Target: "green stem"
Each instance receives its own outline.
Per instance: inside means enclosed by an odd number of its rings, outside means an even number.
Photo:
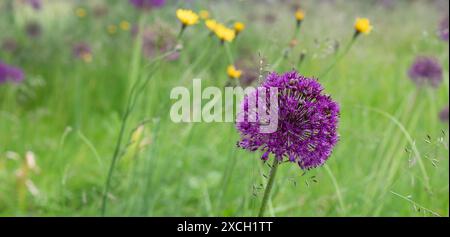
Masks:
[[[322,78],[326,76],[334,67],[349,51],[352,45],[353,45],[357,38],[357,35],[355,35],[349,43],[345,49],[336,59],[325,71],[320,74],[319,78]]]
[[[231,51],[229,44],[228,44],[225,42],[224,42],[227,55],[228,59],[230,63],[230,65],[234,65],[234,61]]]
[[[274,182],[279,162],[277,158],[274,158],[274,161],[271,168],[270,172],[270,176],[267,184],[265,190],[262,202],[259,213],[258,217],[263,217],[270,195]]]
[[[101,216],[105,216],[107,205],[107,198],[112,177],[114,169],[120,150],[124,133],[126,125],[129,115],[129,110],[130,104],[129,102],[126,110],[122,118],[121,126],[118,139],[116,145],[113,157],[110,166],[108,173],[108,175],[103,195],[101,211]]]
[[[131,66],[130,75],[132,85],[127,97],[126,107],[121,121],[121,125],[115,148],[110,165],[107,178],[105,185],[102,199],[101,210],[101,215],[105,216],[107,208],[107,199],[112,179],[113,174],[122,146],[122,142],[126,127],[128,119],[134,105],[136,95],[135,94],[140,82],[139,72],[140,66],[141,39],[141,32],[138,36],[134,46]],[[141,18],[139,22],[139,29],[141,29],[146,18]]]
[[[184,32],[187,27],[185,24],[182,24],[181,28],[178,35],[177,36],[177,42],[178,42],[180,41],[182,36]]]
[[[294,32],[292,39],[293,40],[297,39],[298,33],[300,32],[301,24],[299,25],[297,25]]]

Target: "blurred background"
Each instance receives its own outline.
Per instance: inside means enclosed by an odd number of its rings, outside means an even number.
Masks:
[[[0,4],[0,216],[100,216],[105,183],[120,131],[130,89],[136,79],[152,76],[146,84],[125,127],[123,142],[106,197],[108,204],[105,215],[119,216],[253,216],[257,213],[269,169],[260,159],[262,154],[245,151],[235,147],[239,137],[233,123],[173,123],[169,118],[171,89],[178,86],[192,87],[192,78],[203,78],[203,86],[223,87],[237,82],[227,75],[230,52],[237,68],[243,71],[240,81],[241,85],[257,85],[259,76],[271,71],[283,72],[295,69],[305,76],[318,78],[326,90],[341,106],[340,141],[325,166],[304,172],[298,166],[287,164],[280,167],[267,214],[271,216],[449,216],[448,116],[449,88],[448,26],[449,5],[447,0],[271,0],[208,0],[169,0],[158,6],[142,7],[125,0],[3,0]],[[245,23],[245,29],[226,47],[207,29],[203,18],[209,17],[230,26],[237,21]],[[175,14],[178,8],[191,9],[202,16],[199,23],[189,27],[178,37],[181,25]],[[371,34],[361,36],[345,51],[354,34],[354,22],[359,17],[367,17],[373,26]],[[295,39],[296,25],[295,12],[300,9],[306,14]],[[148,65],[157,58],[162,58],[155,72]],[[319,77],[329,65],[335,65],[325,76]]]

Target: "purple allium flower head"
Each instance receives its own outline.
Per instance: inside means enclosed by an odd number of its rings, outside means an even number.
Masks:
[[[240,79],[240,85],[244,87],[246,87],[250,86],[256,82],[258,80],[260,71],[260,64],[258,58],[250,54],[252,53],[246,51],[245,55],[251,55],[240,59],[236,61],[237,68],[241,70],[242,71],[242,75]]]
[[[30,5],[33,9],[38,10],[40,10],[42,7],[42,1],[40,0],[27,0],[26,3]]]
[[[440,112],[439,117],[442,122],[447,122],[448,124],[449,120],[449,106],[446,107]]]
[[[255,151],[259,150],[263,152],[262,160],[267,160],[272,153],[278,161],[286,161],[295,162],[303,169],[311,169],[323,165],[330,155],[338,140],[337,127],[340,114],[339,105],[327,95],[323,94],[323,88],[317,80],[302,76],[295,71],[280,75],[271,72],[267,77],[266,81],[259,87],[268,91],[271,88],[278,88],[278,126],[276,131],[272,133],[260,133],[260,116],[256,113],[256,122],[249,122],[248,119],[241,119],[250,117],[249,108],[249,98],[252,97],[258,99],[258,90],[248,94],[244,98],[241,105],[241,111],[238,118],[237,127],[241,136],[238,146],[246,150]],[[269,101],[267,107],[271,106]]]
[[[42,31],[40,24],[36,22],[29,22],[26,26],[26,32],[28,36],[32,38],[36,38],[40,36]]]
[[[141,9],[145,9],[147,10],[153,8],[159,8],[164,6],[165,4],[165,0],[130,0],[129,2],[137,8]]]
[[[106,5],[97,5],[93,8],[93,12],[94,16],[99,18],[104,16],[108,14],[108,9]]]
[[[376,2],[375,3],[380,6],[385,7],[383,8],[389,9],[393,8],[394,4],[395,4],[395,0],[376,0]]]
[[[92,50],[90,46],[86,43],[85,42],[81,42],[76,44],[73,46],[73,54],[76,58],[83,59],[88,55],[90,55],[92,54]]]
[[[143,54],[148,58],[152,58],[162,53],[163,54],[167,53],[173,49],[177,45],[176,36],[170,30],[163,25],[156,25],[142,30],[142,46]],[[173,52],[168,55],[165,59],[168,61],[174,61],[179,59],[180,53],[178,52]],[[138,28],[135,32],[139,32]]]
[[[11,53],[14,52],[18,49],[17,41],[12,38],[7,38],[2,41],[2,45],[1,47],[3,51]]]
[[[449,40],[449,17],[448,15],[442,19],[439,25],[439,32],[438,32],[441,39],[448,42]]]
[[[442,80],[442,68],[438,61],[434,58],[425,56],[418,56],[415,60],[408,72],[410,77],[417,85],[421,86],[425,84],[429,84],[433,87],[438,87]]]
[[[0,83],[3,83],[8,81],[19,82],[23,80],[24,79],[24,75],[23,71],[18,68],[8,65],[0,61]]]

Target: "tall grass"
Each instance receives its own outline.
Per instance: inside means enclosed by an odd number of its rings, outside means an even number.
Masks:
[[[42,215],[97,216],[106,202],[105,215],[146,216],[256,216],[263,197],[263,188],[270,168],[260,162],[260,154],[252,154],[236,148],[237,135],[232,124],[221,123],[175,124],[169,118],[171,88],[182,85],[190,88],[192,78],[202,78],[202,86],[224,86],[227,81],[226,68],[230,63],[225,48],[208,36],[202,25],[189,28],[183,36],[183,48],[180,59],[174,62],[160,61],[155,72],[127,31],[111,36],[104,31],[107,25],[125,19],[135,23],[139,21],[134,9],[121,1],[109,4],[111,13],[103,18],[78,19],[70,14],[74,6],[60,1],[50,8],[38,13],[16,8],[12,23],[10,14],[0,14],[0,37],[16,36],[22,48],[15,55],[0,51],[0,59],[25,69],[28,83],[20,85],[0,85],[0,215]],[[371,35],[359,38],[348,52],[321,81],[326,91],[341,104],[340,141],[325,167],[304,173],[296,166],[279,165],[271,197],[267,202],[266,216],[449,216],[448,124],[438,121],[438,111],[449,103],[448,44],[437,39],[434,34],[440,15],[447,13],[423,1],[399,1],[393,10],[375,7],[364,1],[338,1],[333,5],[305,0],[306,17],[299,34],[299,45],[277,66],[277,71],[285,71],[297,67],[299,53],[307,51],[300,71],[307,76],[318,76],[335,58],[326,50],[334,39],[344,45],[352,31],[355,17],[366,16],[372,20],[375,29]],[[252,3],[218,1],[210,6],[212,14],[224,23],[234,18],[244,21],[248,27],[230,48],[233,60],[238,60],[248,54],[263,58],[266,71],[276,63],[295,30],[295,21],[288,6],[269,7]],[[415,93],[415,85],[407,78],[406,71],[417,54],[435,55],[444,67],[444,83],[437,90]],[[34,196],[25,185],[20,186],[15,174],[22,164],[26,151],[35,152],[39,172],[28,175],[40,192]],[[72,59],[71,43],[85,40],[93,45],[94,61],[88,64]],[[152,12],[143,24],[165,21],[177,31],[179,26],[174,17],[174,6]],[[45,30],[41,39],[32,42],[23,34],[23,24],[30,18],[39,18]],[[132,99],[134,110],[124,124],[124,107],[137,80],[139,96]],[[141,124],[145,127],[142,137],[148,142],[136,149],[130,143],[132,132]],[[262,23],[262,15],[276,14],[277,20],[274,24]],[[208,4],[197,2],[185,7],[206,8]],[[110,184],[105,187],[109,167],[113,167]],[[250,6],[257,20],[247,14]]]

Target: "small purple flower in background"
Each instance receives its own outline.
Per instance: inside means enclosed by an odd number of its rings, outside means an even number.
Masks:
[[[376,3],[378,5],[383,7],[387,9],[392,9],[395,3],[395,1],[393,0],[376,0],[375,4]]]
[[[162,53],[166,53],[174,49],[177,43],[175,35],[171,32],[169,28],[167,28],[163,25],[154,25],[153,27],[149,28],[143,30],[142,37],[142,46],[143,54],[148,58],[152,58]],[[178,52],[174,52],[166,56],[166,60],[170,61],[174,61],[178,59],[181,53]],[[140,29],[137,28],[132,28],[133,34],[137,35]]]
[[[441,21],[439,25],[439,28],[438,33],[440,37],[443,41],[449,41],[449,17],[447,14]]]
[[[165,4],[165,0],[130,0],[129,2],[137,8],[146,10],[154,8],[159,8],[164,6]]]
[[[40,24],[36,22],[29,22],[26,26],[26,30],[25,28],[27,35],[31,38],[36,38],[40,36],[42,31]]]
[[[446,107],[440,112],[439,117],[442,122],[447,122],[448,124],[449,120],[449,106]]]
[[[274,24],[277,20],[277,16],[271,13],[267,13],[263,16],[265,17],[263,18],[265,23],[270,24]]]
[[[442,68],[438,61],[435,58],[423,56],[418,56],[415,60],[408,72],[409,76],[417,85],[422,86],[427,84],[433,87],[438,87],[442,80]]]
[[[7,38],[2,41],[2,43],[1,48],[6,52],[12,53],[16,51],[18,48],[17,41],[12,38]]]
[[[90,46],[87,43],[82,42],[75,44],[73,47],[73,53],[74,57],[82,60],[88,63],[92,61],[92,50]]]
[[[260,66],[258,58],[253,56],[249,56],[238,60],[236,62],[236,67],[242,70],[242,75],[240,78],[240,85],[244,87],[246,87],[250,86],[258,80],[260,71]],[[244,55],[250,55],[251,53],[246,54]]]
[[[108,14],[108,7],[107,9],[106,5],[96,5],[93,9],[93,15],[98,18],[105,16]]]
[[[20,69],[6,64],[1,61],[0,62],[0,83],[4,83],[8,81],[17,82],[19,82],[23,80],[24,78],[24,74],[22,70]]]
[[[42,1],[40,0],[26,0],[26,3],[30,5],[33,9],[38,10],[40,10],[42,7]]]
[[[174,61],[178,60],[180,56],[180,52],[177,51],[172,53],[168,55],[167,55],[166,59],[168,60],[166,61]]]
[[[249,122],[249,97],[252,96],[258,98],[257,91],[246,96],[242,102],[238,121],[236,126],[240,133],[241,139],[238,143],[239,147],[251,151],[259,150],[264,152],[262,159],[267,160],[272,153],[279,162],[286,161],[295,162],[304,170],[311,169],[323,165],[330,155],[338,140],[337,127],[340,114],[339,105],[328,96],[322,93],[323,89],[317,80],[304,77],[294,71],[279,75],[275,72],[268,75],[266,80],[260,87],[268,90],[271,88],[278,88],[278,127],[276,131],[272,133],[260,133],[260,124],[268,122],[260,121],[259,114],[255,114],[256,122]],[[271,107],[270,102],[266,107]]]

